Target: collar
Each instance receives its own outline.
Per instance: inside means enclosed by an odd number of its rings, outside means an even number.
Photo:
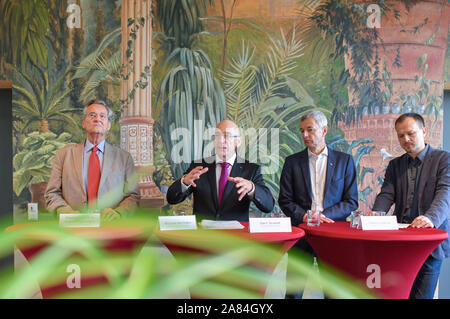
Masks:
[[[317,155],[313,153],[308,149],[310,148],[307,148],[307,152],[309,160],[310,159],[316,159],[322,156],[327,156],[328,158],[328,149],[326,145],[325,147],[321,153]]]
[[[419,160],[421,161],[419,162],[423,162],[425,157],[426,156],[429,149],[429,145],[427,144],[425,144],[425,147],[423,151],[418,155],[417,155],[415,159],[413,159],[408,153],[408,158],[409,160],[413,160],[413,161],[418,159]]]
[[[85,153],[90,152],[94,146],[88,139],[85,140],[84,151]],[[105,144],[105,140],[104,140],[97,145],[99,151],[100,150],[103,154],[104,152]]]
[[[234,155],[227,160],[226,162],[230,164],[230,166],[233,166],[236,159],[237,155],[235,152]],[[219,164],[225,161],[221,160],[216,154],[216,158],[215,160],[216,164]]]

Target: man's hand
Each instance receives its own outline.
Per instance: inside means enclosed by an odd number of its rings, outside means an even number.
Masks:
[[[419,215],[421,216],[416,217],[411,224],[410,227],[417,228],[433,228],[434,226],[430,219],[423,215]]]
[[[184,185],[196,187],[197,186],[194,181],[199,179],[201,175],[208,171],[208,167],[198,166],[197,166],[194,168],[187,174],[181,179],[181,181]]]
[[[326,217],[325,215],[321,213],[320,216],[320,222],[323,223],[334,223],[335,221],[331,219]],[[303,217],[303,222],[307,223],[307,213],[305,213]]]
[[[117,212],[111,208],[106,208],[101,211],[101,218],[107,221],[119,220],[121,217],[121,215]]]
[[[253,182],[250,181],[240,177],[228,177],[227,180],[236,184],[235,187],[238,189],[237,192],[240,195],[238,199],[240,202],[244,196],[253,191],[255,186],[254,186]]]
[[[334,223],[334,220],[331,219],[326,217],[324,214],[321,214],[321,223]]]

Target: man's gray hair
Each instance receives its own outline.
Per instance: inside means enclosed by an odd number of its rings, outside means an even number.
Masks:
[[[107,110],[109,123],[113,121],[113,112],[107,105],[103,100],[96,99],[92,99],[86,104],[83,110],[83,118],[85,118],[87,114],[87,109],[90,105],[95,104],[103,105]]]
[[[314,118],[319,127],[322,128],[326,126],[327,126],[328,122],[326,117],[323,112],[322,112],[318,110],[312,110],[302,116],[300,120],[301,122],[309,118]]]

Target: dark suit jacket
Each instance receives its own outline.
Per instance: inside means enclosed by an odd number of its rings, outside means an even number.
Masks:
[[[240,202],[238,198],[237,190],[234,183],[228,181],[223,195],[221,205],[218,206],[216,178],[216,162],[211,158],[203,159],[201,163],[197,162],[192,162],[185,174],[197,166],[208,167],[208,171],[195,181],[197,187],[191,186],[184,194],[181,189],[181,179],[179,179],[170,186],[167,193],[167,200],[169,204],[176,204],[181,202],[192,193],[194,198],[193,210],[195,214],[205,217],[221,220],[229,220],[248,221],[249,217],[249,206],[251,201],[249,197],[245,196]],[[255,186],[253,201],[259,210],[268,213],[273,209],[274,204],[274,200],[269,189],[265,185],[261,172],[260,166],[237,158],[236,159],[229,176],[234,177],[240,177],[252,181]]]
[[[358,194],[356,180],[356,172],[353,160],[350,155],[340,152],[328,149],[328,153],[327,170],[323,205],[324,209],[323,214],[334,221],[345,220],[350,213],[358,208]],[[309,161],[307,149],[292,155],[286,158],[283,168],[280,180],[280,192],[278,202],[280,207],[286,216],[290,216],[293,225],[297,225],[303,222],[303,218],[307,210],[311,209],[312,199],[311,181],[309,167]]]
[[[423,163],[422,171],[417,190],[419,194],[418,201],[418,207],[420,215],[424,215],[429,218],[436,228],[450,231],[449,219],[450,213],[450,153],[442,150],[434,149],[430,146]],[[405,152],[405,154],[390,161],[386,170],[384,182],[380,192],[377,196],[373,208],[374,211],[389,211],[390,207],[395,203],[395,209],[394,213],[401,221],[405,210],[407,194],[407,174],[408,156]],[[450,256],[450,240],[448,239],[443,242],[433,251],[432,256],[438,259],[443,259]]]

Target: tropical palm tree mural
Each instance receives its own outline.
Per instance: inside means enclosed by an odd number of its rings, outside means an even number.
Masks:
[[[62,133],[58,136],[50,131],[42,132],[37,132],[35,131],[26,136],[22,145],[22,150],[15,155],[13,161],[13,166],[15,170],[13,175],[14,185],[14,191],[16,196],[20,196],[24,188],[31,184],[41,183],[45,183],[49,180],[54,157],[57,150],[65,146],[70,142],[71,136],[69,133]]]
[[[67,97],[72,89],[64,89],[64,81],[70,68],[59,78],[55,82],[50,78],[47,71],[37,67],[31,67],[25,72],[17,71],[14,83],[13,109],[14,115],[21,119],[23,123],[20,133],[25,132],[33,123],[39,122],[38,130],[45,132],[49,132],[49,121],[59,121],[64,120],[71,124],[77,129],[80,125],[68,114],[79,112],[80,108],[72,108],[67,104]]]
[[[83,88],[79,97],[79,101],[87,101],[96,97],[97,89],[102,85],[109,83],[116,88],[120,88],[120,83],[122,79],[121,50],[114,47],[115,43],[121,37],[121,29],[117,28],[105,36],[98,47],[91,53],[81,60],[73,77],[74,80],[83,78],[87,78],[83,86]]]
[[[327,146],[332,149],[333,149],[352,155],[354,159],[356,171],[357,181],[358,188],[359,200],[367,203],[367,195],[373,191],[373,188],[369,187],[369,186],[363,189],[362,188],[366,174],[370,173],[374,173],[374,168],[363,167],[361,164],[361,160],[363,156],[369,154],[374,150],[375,146],[369,144],[373,143],[373,138],[361,138],[353,141],[349,144],[342,136],[336,136],[329,139],[327,139]],[[353,154],[353,150],[357,150],[356,151],[354,156]]]
[[[295,152],[299,144],[299,137],[291,131],[293,127],[297,128],[301,116],[307,111],[316,106],[313,100],[299,82],[292,77],[296,61],[302,54],[303,46],[301,41],[296,39],[293,31],[288,39],[282,31],[280,37],[270,36],[271,45],[268,49],[264,63],[258,66],[253,64],[255,48],[250,48],[250,44],[243,42],[238,57],[230,60],[230,71],[223,71],[223,79],[227,104],[227,117],[237,123],[242,130],[248,130],[248,148],[244,150],[245,157],[252,161],[264,164],[262,170],[265,179],[274,197],[278,197],[279,187],[278,183],[285,157]],[[272,135],[271,143],[261,143],[261,139],[265,139],[271,134],[276,134],[275,139]],[[257,135],[260,140],[258,144],[256,140]]]
[[[48,54],[46,46],[46,36],[49,26],[49,17],[45,1],[35,0],[27,1],[26,5],[20,1],[10,0],[5,0],[0,2],[0,15],[2,18],[0,21],[0,31],[2,35],[0,38],[0,73],[5,73],[6,64],[17,66],[24,72],[28,61],[35,65],[41,65],[47,69],[47,62]]]
[[[191,161],[203,157],[204,132],[208,128],[214,128],[219,122],[225,118],[225,99],[222,88],[217,78],[213,74],[212,65],[207,55],[202,50],[195,48],[195,39],[204,28],[200,18],[207,14],[207,10],[212,1],[183,1],[170,0],[166,1],[158,1],[156,11],[162,44],[161,49],[164,53],[164,67],[167,71],[161,80],[158,90],[156,102],[161,105],[161,121],[155,125],[164,143],[168,160],[171,165],[174,178],[179,178],[188,167]],[[178,129],[190,131],[190,137],[183,136],[181,140],[183,152],[181,156],[171,154],[175,144],[179,143],[180,136],[172,136]]]

